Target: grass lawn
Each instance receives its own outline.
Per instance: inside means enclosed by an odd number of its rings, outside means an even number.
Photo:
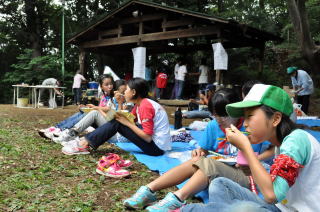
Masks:
[[[143,165],[137,162],[134,157],[109,144],[105,144],[96,152],[90,155],[68,156],[61,153],[61,146],[38,136],[36,129],[47,127],[64,119],[76,111],[74,107],[65,109],[46,110],[44,109],[22,109],[13,107],[10,105],[0,105],[0,211],[125,211],[122,205],[122,201],[131,195],[142,185],[146,184],[157,177],[158,174],[150,171]],[[101,156],[108,152],[120,153],[123,158],[132,160],[135,162],[133,166],[129,168],[132,173],[130,177],[122,179],[115,179],[106,177],[96,174],[95,170],[97,162]],[[160,192],[158,196],[163,197],[169,191],[176,189],[174,187]]]

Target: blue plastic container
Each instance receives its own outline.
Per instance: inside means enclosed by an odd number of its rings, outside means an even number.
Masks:
[[[99,85],[97,82],[92,82],[94,81],[88,83],[88,89],[98,89]]]

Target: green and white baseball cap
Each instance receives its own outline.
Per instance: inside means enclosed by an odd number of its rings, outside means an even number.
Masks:
[[[255,106],[264,105],[268,106],[288,116],[293,112],[293,106],[290,98],[288,94],[282,89],[278,87],[270,85],[260,84],[255,84],[250,90],[246,97],[240,102],[230,104],[226,105],[226,110],[230,117],[240,117],[244,116],[244,108],[255,107]]]
[[[298,70],[298,68],[296,67],[288,67],[287,70],[287,74],[289,74],[289,75]]]

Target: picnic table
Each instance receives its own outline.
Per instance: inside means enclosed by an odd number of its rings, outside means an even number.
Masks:
[[[35,85],[21,84],[17,84],[19,85],[12,85],[14,89],[13,100],[13,105],[17,107],[28,108],[39,108],[40,98],[40,90],[43,89],[49,89],[49,93],[50,99],[54,99],[55,101],[56,96],[56,92],[55,94],[54,89],[58,88],[61,89],[65,89],[66,87],[51,86]],[[24,89],[28,89],[28,103],[30,103],[30,97],[31,99],[31,106],[24,106],[18,105],[18,99],[21,98],[20,95],[21,94],[20,89]],[[61,106],[63,109],[64,105],[64,96],[62,96],[62,106]],[[55,107],[50,107],[48,108],[52,109]]]

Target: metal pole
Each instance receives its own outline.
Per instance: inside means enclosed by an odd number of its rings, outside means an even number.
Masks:
[[[65,40],[64,35],[64,10],[65,2],[66,1],[62,0],[62,32],[61,30],[62,38],[62,46],[61,51],[62,51],[61,55],[62,65],[61,63],[62,67],[61,65],[62,78],[62,82],[64,82],[65,67],[64,64],[65,57],[64,52],[64,38]]]

